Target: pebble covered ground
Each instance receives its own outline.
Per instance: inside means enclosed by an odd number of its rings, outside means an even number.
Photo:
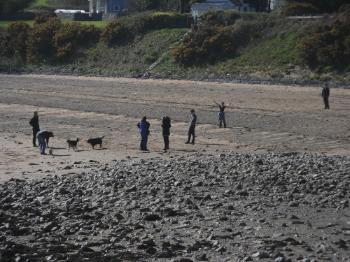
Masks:
[[[73,163],[81,171],[60,177],[53,172],[43,179],[33,180],[13,179],[0,185],[0,261],[188,261],[350,261],[350,211],[349,207],[350,157],[299,154],[293,153],[260,155],[231,153],[227,154],[191,154],[171,157],[167,159],[156,158],[148,160],[129,159],[103,164],[94,161]],[[74,166],[67,166],[68,170]]]

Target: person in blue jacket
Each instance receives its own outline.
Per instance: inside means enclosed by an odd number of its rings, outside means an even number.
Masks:
[[[148,117],[144,116],[141,121],[137,124],[137,126],[139,129],[139,130],[141,137],[140,150],[143,151],[149,151],[147,147],[148,137],[150,133],[149,128],[150,130],[150,124],[147,120],[147,118]]]

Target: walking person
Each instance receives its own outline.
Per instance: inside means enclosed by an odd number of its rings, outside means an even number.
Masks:
[[[330,90],[329,85],[329,81],[326,81],[322,89],[322,94],[320,95],[322,95],[325,107],[325,109],[330,109],[329,102]]]
[[[140,148],[141,151],[149,151],[147,147],[148,137],[150,133],[149,128],[150,128],[150,124],[147,120],[147,118],[145,115],[140,122],[136,125],[138,126],[141,137]]]
[[[34,147],[38,146],[36,145],[36,141],[37,133],[40,131],[39,122],[38,112],[35,111],[34,114],[29,123],[31,125],[33,133],[32,144],[33,142],[33,147]]]
[[[36,136],[38,140],[39,149],[40,151],[41,155],[45,155],[46,154],[45,151],[47,144],[48,131],[42,130],[44,131],[39,131]]]
[[[170,117],[166,116],[165,115],[162,119],[162,133],[164,141],[164,151],[170,150],[169,149],[169,140],[171,124],[171,120]]]
[[[197,116],[194,109],[191,109],[190,114],[191,112],[191,118],[190,118],[188,134],[188,139],[186,143],[187,144],[189,144],[191,142],[191,144],[195,144],[195,129],[197,121]],[[191,141],[191,137],[192,137],[192,141]]]
[[[219,127],[222,128],[222,123],[225,129],[227,127],[226,123],[225,114],[225,109],[226,107],[224,102],[220,103],[222,104],[217,103],[214,99],[214,103],[219,107],[219,111],[218,115],[219,119]]]

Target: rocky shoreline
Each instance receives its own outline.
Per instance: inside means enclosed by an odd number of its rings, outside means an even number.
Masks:
[[[200,74],[202,75],[177,75],[162,73],[149,73],[146,78],[161,80],[181,80],[196,81],[211,82],[234,83],[252,84],[273,85],[305,86],[322,86],[325,81],[310,79],[304,76],[296,77],[275,77],[260,75],[262,76],[254,76],[245,74],[239,75],[234,74],[230,75]],[[143,78],[141,73],[119,74],[118,72],[109,73],[101,72],[93,72],[95,73],[81,71],[79,68],[47,68],[25,69],[14,69],[10,67],[6,68],[0,68],[0,74],[37,74],[50,75],[73,76],[100,77],[111,77],[134,78]],[[344,78],[344,80],[332,80],[332,88],[339,88],[350,89],[350,81]]]
[[[65,169],[79,168],[80,172],[59,176],[53,171],[45,178],[38,180],[13,179],[0,185],[0,261],[208,261],[350,261],[350,211],[349,207],[350,187],[350,157],[299,154],[293,153],[260,155],[231,153],[227,154],[190,154],[172,156],[168,159],[155,158],[148,160],[129,159],[102,164],[95,161],[75,163]]]

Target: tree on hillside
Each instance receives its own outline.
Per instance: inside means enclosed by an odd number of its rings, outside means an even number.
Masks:
[[[16,12],[24,9],[30,5],[30,3],[34,0],[1,0],[0,3],[0,15],[3,14],[12,14],[16,13]]]
[[[350,2],[349,0],[287,0],[288,7],[288,5],[297,4],[305,5],[305,4],[314,6],[320,13],[327,13],[336,12],[342,5],[349,4]]]

